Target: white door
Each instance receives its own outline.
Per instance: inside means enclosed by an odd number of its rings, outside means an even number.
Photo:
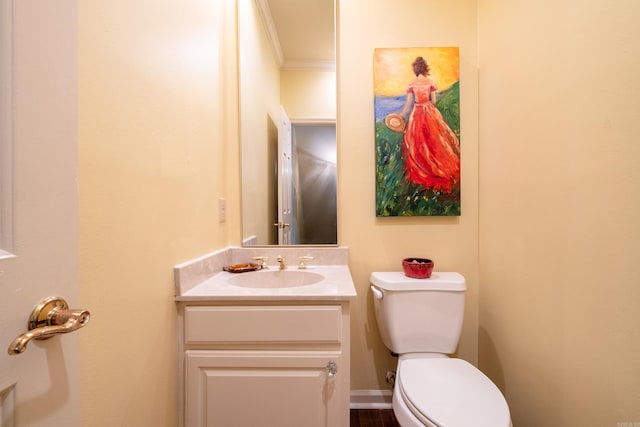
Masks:
[[[281,119],[278,137],[279,156],[278,161],[278,222],[276,225],[278,228],[278,244],[283,245],[291,245],[291,226],[293,218],[292,211],[293,190],[292,155],[292,145],[291,122],[283,108],[281,110]]]
[[[77,0],[0,0],[1,107],[2,111],[0,153],[0,318],[0,427],[23,427],[80,426],[79,387],[79,334],[90,330],[90,326],[76,333],[59,335],[46,341],[29,341],[23,354],[8,355],[9,344],[27,329],[28,318],[34,306],[49,296],[64,297],[73,309],[78,306],[77,160],[77,87]]]

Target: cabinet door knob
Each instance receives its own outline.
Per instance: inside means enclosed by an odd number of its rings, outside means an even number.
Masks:
[[[327,373],[329,378],[332,378],[336,376],[338,369],[336,361],[330,360],[327,365],[326,367]]]

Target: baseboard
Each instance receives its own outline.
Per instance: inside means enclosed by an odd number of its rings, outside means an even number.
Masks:
[[[350,393],[350,409],[392,409],[392,391],[388,390],[352,390]]]

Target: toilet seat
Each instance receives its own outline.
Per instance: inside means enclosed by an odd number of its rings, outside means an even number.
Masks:
[[[449,358],[412,358],[399,361],[398,370],[397,386],[404,402],[417,419],[425,425],[453,427],[467,426],[482,427],[507,427],[511,426],[508,406],[502,394],[492,381],[471,364],[461,359]]]

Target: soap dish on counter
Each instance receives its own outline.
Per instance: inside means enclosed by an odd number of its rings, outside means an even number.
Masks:
[[[251,263],[239,263],[241,264],[236,264],[225,266],[224,265],[223,270],[232,273],[240,273],[254,271],[259,270],[262,268],[259,264]]]

